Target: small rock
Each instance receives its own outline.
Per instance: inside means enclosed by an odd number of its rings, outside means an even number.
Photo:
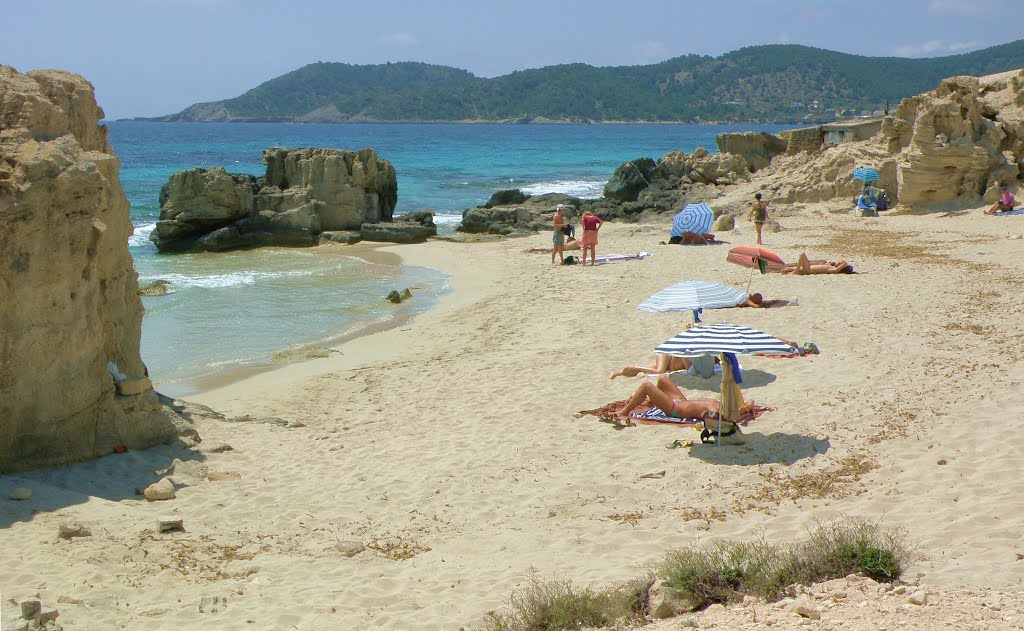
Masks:
[[[131,378],[115,382],[117,394],[123,396],[131,396],[138,395],[152,388],[152,383],[148,377],[143,376]]]
[[[10,500],[14,500],[18,501],[30,499],[32,495],[32,491],[30,489],[23,487],[17,487],[12,490],[8,496]]]
[[[207,474],[207,480],[212,481],[239,480],[241,479],[241,475],[238,471],[232,470],[221,470],[215,469],[213,470],[209,470]]]
[[[653,619],[662,619],[675,616],[693,609],[692,604],[679,592],[669,587],[662,580],[656,580],[648,590],[648,611]]]
[[[358,541],[340,541],[334,545],[334,548],[343,556],[350,558],[364,551],[365,547],[363,543]]]
[[[183,522],[183,518],[171,516],[162,516],[158,518],[158,526],[157,524],[158,533],[175,530],[184,530]]]
[[[805,597],[801,597],[794,602],[793,607],[793,611],[803,617],[816,620],[821,618],[820,611],[811,600]]]
[[[715,603],[711,605],[706,609],[706,613],[717,613],[724,612],[726,609],[724,605],[720,603]]]
[[[63,604],[81,605],[85,602],[83,600],[65,595],[61,595],[57,600],[57,602]]]
[[[909,603],[915,605],[920,605],[922,606],[927,604],[927,594],[922,590],[914,592],[909,599]]]
[[[175,488],[173,484],[169,479],[165,477],[145,489],[143,494],[148,501],[158,501],[167,500],[175,498],[176,494]]]
[[[413,297],[409,288],[405,288],[400,294],[400,298],[404,301],[409,299]]]
[[[192,460],[183,461],[176,458],[172,462],[171,467],[165,472],[180,482],[181,480],[197,482],[206,478],[208,473],[208,466],[204,463]]]
[[[47,607],[41,609],[37,616],[36,620],[40,627],[47,624],[55,621],[59,615],[59,611],[55,608]]]
[[[59,524],[58,536],[62,539],[71,539],[77,537],[87,537],[92,535],[91,530],[86,526],[78,522],[67,522]]]
[[[397,304],[401,303],[402,299],[401,294],[397,290],[393,290],[387,295],[386,299],[393,304]]]
[[[895,594],[900,595],[904,595],[907,591],[907,587],[904,585],[898,585],[900,586],[897,586],[892,590]]]
[[[32,619],[37,615],[38,615],[42,608],[41,601],[36,598],[30,598],[21,602],[20,605],[23,619]]]
[[[222,596],[216,596],[214,597],[202,597],[199,606],[199,613],[216,613],[227,610],[227,598]]]
[[[234,450],[231,445],[224,443],[212,443],[208,444],[204,442],[195,450],[201,453],[220,453]]]

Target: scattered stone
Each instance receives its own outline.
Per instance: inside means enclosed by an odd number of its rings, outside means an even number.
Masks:
[[[30,598],[21,602],[20,605],[23,619],[32,619],[39,614],[42,608],[41,601],[37,598]]]
[[[123,380],[115,382],[117,394],[123,396],[133,396],[141,394],[153,388],[152,383],[148,377],[143,376],[141,377],[127,378]]]
[[[171,516],[162,516],[158,518],[158,526],[157,524],[158,533],[177,530],[184,530],[183,522],[183,518]]]
[[[894,587],[892,591],[896,594],[898,595],[902,595],[906,593],[908,588],[904,585],[900,585],[895,587]]]
[[[662,470],[660,471],[643,474],[638,477],[641,479],[661,479],[665,477],[667,470]]]
[[[202,597],[199,606],[199,613],[218,613],[226,610],[227,606],[227,598],[222,596],[217,596],[213,597]]]
[[[203,443],[195,450],[201,453],[207,454],[210,453],[221,453],[235,450],[231,445],[224,443]]]
[[[84,600],[64,595],[61,595],[57,600],[58,603],[65,604],[80,605],[84,604]]]
[[[166,295],[171,284],[169,281],[163,280],[156,280],[143,287],[139,287],[138,294],[141,296],[153,296]]]
[[[915,592],[910,596],[909,601],[910,604],[923,606],[927,604],[927,596],[926,591],[920,590]]]
[[[400,294],[402,301],[408,300],[409,299],[413,297],[409,288],[405,288]]]
[[[661,580],[656,580],[648,590],[648,610],[652,619],[662,619],[672,617],[686,612],[693,611],[693,604],[680,592],[669,587]]]
[[[32,491],[30,489],[23,487],[17,487],[12,490],[8,496],[10,500],[20,501],[30,499],[32,495]]]
[[[192,460],[184,461],[176,458],[172,461],[172,465],[165,471],[160,473],[169,475],[177,481],[185,480],[188,481],[200,481],[206,479],[208,472],[208,466],[201,462]]]
[[[366,550],[364,543],[358,541],[339,541],[333,547],[343,556],[350,558]]]
[[[60,524],[58,534],[59,538],[64,539],[71,539],[77,537],[87,537],[92,535],[91,530],[86,526],[79,522],[66,522]]]
[[[816,620],[820,619],[821,615],[820,611],[810,599],[805,597],[801,597],[794,602],[792,606],[793,611],[802,617]]]
[[[55,621],[59,615],[59,612],[56,608],[46,607],[41,609],[36,618],[36,621],[40,627],[42,627],[47,624]]]
[[[215,470],[217,469],[208,471],[207,475],[207,479],[213,482],[231,480],[241,480],[241,475],[238,471],[232,470]]]
[[[174,499],[176,495],[175,487],[169,478],[164,477],[159,481],[151,485],[144,490],[143,494],[148,501],[160,501]]]

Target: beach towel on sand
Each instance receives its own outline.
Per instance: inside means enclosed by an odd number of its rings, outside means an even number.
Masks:
[[[717,416],[713,419],[680,419],[667,415],[661,410],[655,407],[638,406],[630,415],[630,422],[636,424],[657,425],[661,424],[688,427],[702,425],[707,421],[708,423],[717,422]],[[623,407],[628,400],[620,400],[592,410],[583,410],[574,415],[577,419],[587,415],[592,415],[607,421],[612,421],[619,425],[620,419],[615,416],[615,412]],[[774,409],[755,405],[753,410],[736,421],[724,421],[728,423],[732,423],[745,426],[765,413]]]
[[[1008,211],[999,211],[995,213],[995,216],[1002,216],[1017,215],[1024,214],[1024,209],[1016,209]]]
[[[599,265],[613,262],[635,260],[641,260],[652,255],[651,253],[645,252],[639,252],[632,255],[625,255],[615,254],[595,257],[595,264]]]

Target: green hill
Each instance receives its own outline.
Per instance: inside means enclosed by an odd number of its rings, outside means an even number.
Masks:
[[[903,98],[931,90],[944,78],[957,75],[985,75],[1024,67],[1024,39],[961,55],[921,59],[865,57],[795,45],[751,46],[716,57],[689,55],[646,66],[596,67],[583,64],[569,64],[515,72],[488,80],[461,69],[411,62],[359,66],[339,63],[314,63],[276,78],[230,100],[193,105],[177,114],[148,120],[177,121],[393,121],[530,120],[535,119],[613,121],[776,121],[829,120],[844,112],[874,111]]]

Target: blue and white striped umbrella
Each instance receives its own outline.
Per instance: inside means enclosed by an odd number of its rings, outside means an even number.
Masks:
[[[677,335],[655,348],[656,353],[688,357],[698,356],[707,353],[759,354],[786,355],[796,353],[795,348],[779,339],[757,330],[725,323],[695,326]]]
[[[880,178],[880,174],[876,169],[867,167],[858,167],[853,171],[852,178],[868,183],[876,181]]]
[[[730,286],[718,283],[696,280],[688,280],[673,285],[659,291],[642,302],[636,309],[651,312],[682,311],[733,307],[744,302],[750,296],[740,290]]]
[[[703,234],[709,231],[713,222],[714,217],[712,209],[706,203],[700,203],[696,204],[688,204],[674,217],[670,236],[679,237],[686,232],[692,232],[698,234]]]

